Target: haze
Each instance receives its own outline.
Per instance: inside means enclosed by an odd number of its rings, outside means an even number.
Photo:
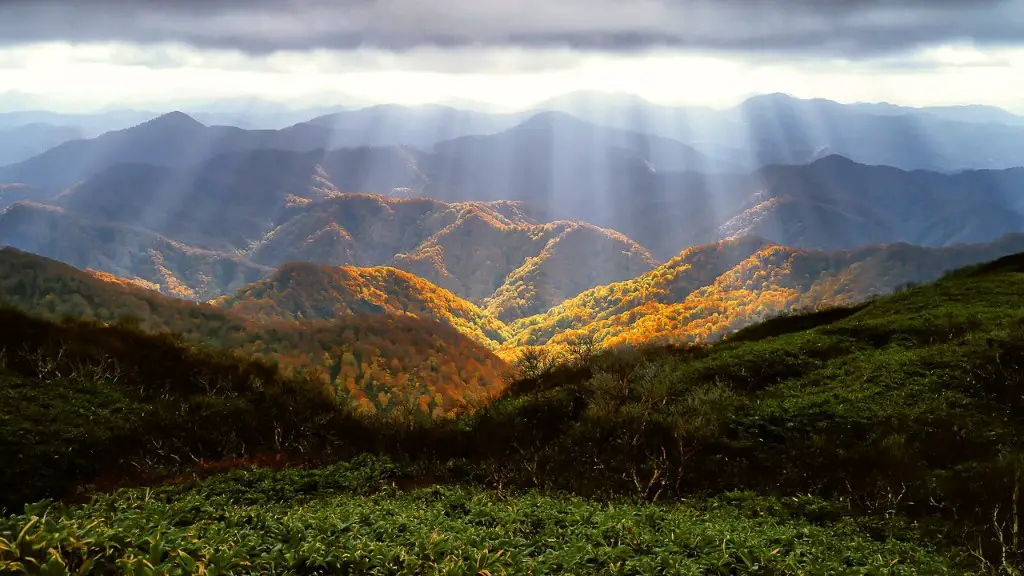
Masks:
[[[123,2],[112,0],[69,6],[59,2],[6,0],[0,4],[0,110],[48,109],[70,113],[111,108],[173,109],[225,100],[254,99],[296,107],[433,102],[508,112],[572,90],[626,91],[662,104],[728,107],[758,93],[785,92],[801,98],[827,98],[842,102],[888,102],[910,106],[988,104],[1024,113],[1024,58],[1021,2],[806,2],[802,1],[724,2],[650,0],[626,5],[608,0],[561,2],[477,3],[455,0],[425,4],[408,0],[338,3],[320,1],[262,2]]]

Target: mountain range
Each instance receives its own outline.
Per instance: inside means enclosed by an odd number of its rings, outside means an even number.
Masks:
[[[289,263],[230,294],[201,304],[159,294],[147,280],[121,278],[98,270],[80,271],[50,259],[8,248],[0,251],[0,291],[4,303],[55,318],[68,315],[109,322],[135,318],[146,331],[175,331],[191,341],[276,360],[288,369],[319,369],[330,384],[352,376],[346,388],[360,398],[377,395],[381,383],[403,371],[413,378],[386,389],[408,391],[420,383],[447,399],[434,404],[452,410],[452,398],[482,398],[500,389],[504,358],[526,345],[559,348],[582,334],[602,348],[637,344],[700,342],[722,338],[743,327],[787,311],[854,303],[913,284],[935,280],[952,269],[1024,251],[1024,234],[1016,234],[991,243],[929,248],[898,244],[829,253],[785,247],[751,236],[689,248],[663,265],[629,279],[596,286],[539,313],[505,321],[492,306],[482,307],[413,274],[387,266],[366,267]],[[353,359],[345,359],[345,350],[362,349]],[[451,366],[438,376],[439,365]]]
[[[772,164],[802,164],[829,154],[840,154],[861,163],[887,165],[909,170],[922,169],[947,172],[965,169],[1005,168],[1023,165],[1021,149],[1024,117],[991,106],[947,106],[915,108],[882,103],[843,104],[825,99],[800,99],[780,93],[754,96],[732,108],[719,110],[703,107],[685,107],[658,105],[635,96],[584,91],[569,94],[540,103],[535,108],[565,112],[602,125],[657,135],[686,142],[709,154],[725,153],[750,170]]]
[[[437,143],[466,136],[489,135],[511,128],[538,114],[562,112],[606,128],[668,139],[694,148],[697,153],[716,160],[716,166],[747,171],[773,164],[803,164],[832,153],[842,155],[861,163],[947,172],[965,169],[998,169],[1023,165],[1024,118],[998,108],[984,106],[904,107],[883,103],[842,104],[824,99],[801,100],[781,93],[755,96],[730,109],[658,105],[631,95],[583,91],[547,100],[515,113],[491,113],[439,105],[404,106],[380,105],[357,108],[311,108],[295,110],[265,102],[231,106],[192,106],[192,117],[217,129],[201,136],[193,126],[192,135],[199,140],[189,154],[173,155],[183,160],[219,139],[230,141],[213,147],[220,152],[238,148],[238,132],[223,130],[228,125],[257,133],[250,137],[297,151],[370,146],[410,146],[428,151]],[[155,119],[159,114],[142,111],[115,111],[91,115],[71,115],[48,112],[17,112],[0,114],[0,151],[9,150],[0,157],[0,166],[28,159],[39,147],[24,147],[16,135],[3,133],[33,125],[74,131],[90,139],[110,131],[120,131]],[[107,165],[102,154],[93,160]],[[74,175],[76,167],[71,165],[66,176]],[[693,158],[679,161],[694,166]],[[29,167],[18,175],[33,174]],[[50,137],[53,146],[62,142]]]
[[[342,318],[383,339],[395,326],[412,331],[417,323],[443,326],[452,347],[471,341],[472,373],[445,376],[479,397],[497,390],[502,356],[523,346],[556,346],[583,334],[602,347],[641,342],[688,342],[720,338],[749,323],[792,309],[855,302],[911,282],[934,280],[946,270],[1024,250],[1024,167],[959,169],[942,160],[932,170],[899,168],[921,164],[911,154],[946,155],[974,165],[1015,166],[1015,136],[1024,126],[1007,113],[987,108],[912,109],[763,95],[726,111],[661,107],[626,97],[604,102],[605,118],[592,118],[594,96],[583,93],[539,105],[553,111],[501,115],[439,106],[344,109],[278,130],[207,125],[179,111],[88,139],[66,131],[68,140],[0,171],[0,243],[90,272],[40,265],[45,285],[74,301],[73,310],[120,309],[118,298],[129,298],[132,316],[167,318],[146,325],[150,330],[183,329],[199,342],[277,358],[292,367],[311,362],[338,378],[337,349],[324,341]],[[977,161],[944,144],[925,151],[921,138],[934,143],[973,132],[1000,152]],[[392,373],[419,374],[429,363],[406,367],[392,339],[356,379],[387,363]],[[71,296],[59,275],[69,274],[90,285],[85,303]],[[273,329],[273,346],[257,335]],[[354,346],[361,339],[352,333],[341,339]],[[310,334],[290,336],[298,323]],[[887,166],[854,161],[868,156]],[[42,291],[24,302],[45,302]]]
[[[331,188],[318,188],[316,199],[287,195],[258,204],[253,188],[242,188],[251,195],[239,205],[254,210],[223,211],[232,203],[206,204],[211,198],[186,198],[175,204],[185,211],[172,218],[152,212],[161,198],[138,194],[135,203],[119,203],[116,198],[77,195],[108,188],[75,188],[54,205],[19,201],[0,212],[0,242],[84,268],[92,268],[153,284],[168,295],[204,300],[228,293],[269,273],[272,269],[291,261],[338,265],[375,266],[387,265],[408,271],[485,307],[498,318],[512,319],[542,311],[588,288],[633,277],[652,268],[656,262],[646,249],[618,233],[575,221],[536,222],[521,204],[509,202],[446,203],[430,199],[406,199],[364,194],[343,194]]]
[[[320,110],[286,126],[266,124],[303,113],[264,102],[219,102],[200,114],[163,114],[99,133],[46,116],[7,129],[0,114],[0,566],[112,570],[144,563],[151,570],[202,564],[222,571],[306,564],[359,572],[366,565],[547,572],[594,564],[595,554],[615,568],[688,565],[693,573],[756,566],[819,572],[878,567],[920,573],[1013,572],[1024,557],[1016,543],[1024,416],[1024,121],[989,106],[914,109],[884,103],[843,105],[776,94],[749,99],[731,110],[657,106],[628,96],[579,93],[506,115],[435,106]],[[358,524],[371,548],[396,533],[402,542],[367,556],[348,535],[318,549],[341,551],[322,557],[282,545],[277,535],[236,547],[239,525],[296,526],[296,501],[315,522],[303,524],[303,534],[338,535],[338,523]],[[447,523],[473,542],[439,542],[436,528],[409,530],[409,516],[433,506],[437,525],[466,515],[467,495],[484,510],[465,525]],[[561,524],[575,539],[518,537],[535,531],[536,509],[554,510],[554,524],[583,511],[583,530]],[[525,520],[526,531],[501,549],[476,534]],[[223,528],[223,555],[193,534]],[[603,519],[581,508],[581,497],[626,504],[602,505]],[[221,125],[239,106],[254,108],[247,118]],[[409,556],[411,538],[427,553]]]
[[[524,201],[542,220],[579,220],[619,231],[643,245],[663,260],[688,246],[749,233],[792,246],[830,250],[875,243],[906,242],[931,246],[988,240],[1020,230],[1022,169],[960,171],[953,174],[862,165],[833,153],[803,165],[769,165],[752,172],[737,171],[737,166],[675,140],[599,126],[560,112],[537,114],[511,128],[488,135],[464,136],[434,144],[430,152],[404,145],[325,149],[338,130],[310,122],[275,132],[206,126],[182,114],[170,114],[127,130],[105,134],[97,139],[67,142],[29,160],[0,169],[0,180],[22,185],[8,201],[35,199],[100,214],[104,219],[124,219],[202,248],[243,250],[262,236],[279,217],[285,196],[316,197],[324,190],[432,197],[449,202],[503,200]],[[173,228],[190,227],[184,238]]]

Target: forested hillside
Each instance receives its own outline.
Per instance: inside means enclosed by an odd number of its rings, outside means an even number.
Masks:
[[[1024,235],[1008,235],[992,243],[929,248],[899,244],[867,247],[850,251],[824,252],[783,247],[753,236],[689,248],[665,264],[634,279],[591,289],[543,313],[511,323],[509,346],[555,343],[584,334],[605,347],[623,344],[701,342],[720,338],[738,329],[784,311],[854,303],[913,284],[935,280],[949,270],[1024,250]]]
[[[199,304],[171,298],[127,281],[79,271],[60,263],[10,249],[0,250],[0,301],[44,318],[58,320],[67,317],[138,326],[149,333],[175,333],[187,344],[232,350],[244,356],[267,361],[289,373],[309,373],[315,379],[330,385],[335,395],[350,400],[362,409],[373,411],[411,403],[425,414],[451,412],[463,403],[480,401],[499,391],[504,363],[484,346],[447,325],[407,315],[355,314],[332,320],[274,320],[260,321],[208,304]]]
[[[522,204],[510,202],[448,203],[430,199],[344,193],[314,170],[316,165],[300,162],[294,173],[264,175],[269,166],[281,170],[277,152],[269,151],[250,158],[224,158],[193,182],[184,182],[169,169],[143,165],[119,166],[67,191],[50,204],[20,201],[0,211],[0,243],[72,264],[151,283],[167,295],[201,301],[229,294],[289,262],[365,267],[390,266],[408,271],[483,307],[505,321],[541,312],[586,289],[633,277],[654,267],[655,261],[647,250],[617,232],[578,222],[539,223]]]
[[[365,314],[411,315],[448,324],[475,340],[496,349],[508,336],[506,326],[467,301],[412,274],[388,267],[360,268],[349,266],[338,267],[298,263],[284,265],[269,277],[241,289],[233,295],[212,300],[212,304],[257,320],[296,320],[333,319],[343,316]]]

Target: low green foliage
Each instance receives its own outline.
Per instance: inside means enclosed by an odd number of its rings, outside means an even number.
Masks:
[[[819,522],[808,512],[816,508],[834,509],[842,505],[804,500],[778,501],[739,493],[698,505],[600,504],[574,497],[525,493],[506,499],[474,488],[435,487],[400,493],[386,486],[388,464],[364,458],[358,465],[336,466],[314,472],[238,472],[186,489],[131,490],[101,497],[86,507],[37,509],[0,523],[0,572],[179,574],[205,573],[328,574],[835,574],[963,574],[962,557],[945,554],[907,528],[894,524],[875,532],[853,518]]]

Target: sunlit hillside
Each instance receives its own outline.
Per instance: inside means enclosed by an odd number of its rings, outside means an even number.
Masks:
[[[993,243],[936,248],[917,247],[901,244],[869,247],[852,251],[822,252],[783,247],[753,236],[689,248],[667,263],[632,280],[599,287],[568,300],[545,313],[513,322],[509,346],[554,344],[585,333],[605,347],[621,344],[694,342],[720,338],[740,328],[784,311],[853,303],[915,283],[932,281],[953,268],[992,259],[1024,250],[1024,235],[1009,235]]]
[[[234,311],[168,297],[136,284],[102,274],[83,272],[51,260],[10,249],[0,250],[0,302],[55,321],[67,317],[138,327],[150,333],[175,333],[187,344],[225,349],[253,358],[267,360],[288,373],[310,373],[344,403],[346,397],[362,409],[372,411],[410,405],[426,414],[442,415],[467,402],[479,402],[500,391],[505,364],[485,346],[445,324],[408,315],[352,314],[336,320],[254,320]]]
[[[471,303],[410,273],[388,267],[359,268],[351,266],[336,267],[293,262],[284,266],[268,277],[241,289],[233,295],[212,300],[212,304],[257,320],[297,320],[336,319],[342,316],[365,314],[409,315],[451,325],[467,336],[495,349],[508,337],[506,326]]]
[[[504,321],[542,311],[588,288],[633,277],[654,267],[654,259],[647,250],[618,233],[584,223],[568,222],[538,223],[522,204],[510,202],[473,202],[451,203],[419,198],[406,199],[364,194],[341,194],[323,201],[294,204],[281,219],[285,222],[267,234],[251,251],[253,261],[270,266],[296,261],[338,265],[389,266],[408,271],[481,306]]]

